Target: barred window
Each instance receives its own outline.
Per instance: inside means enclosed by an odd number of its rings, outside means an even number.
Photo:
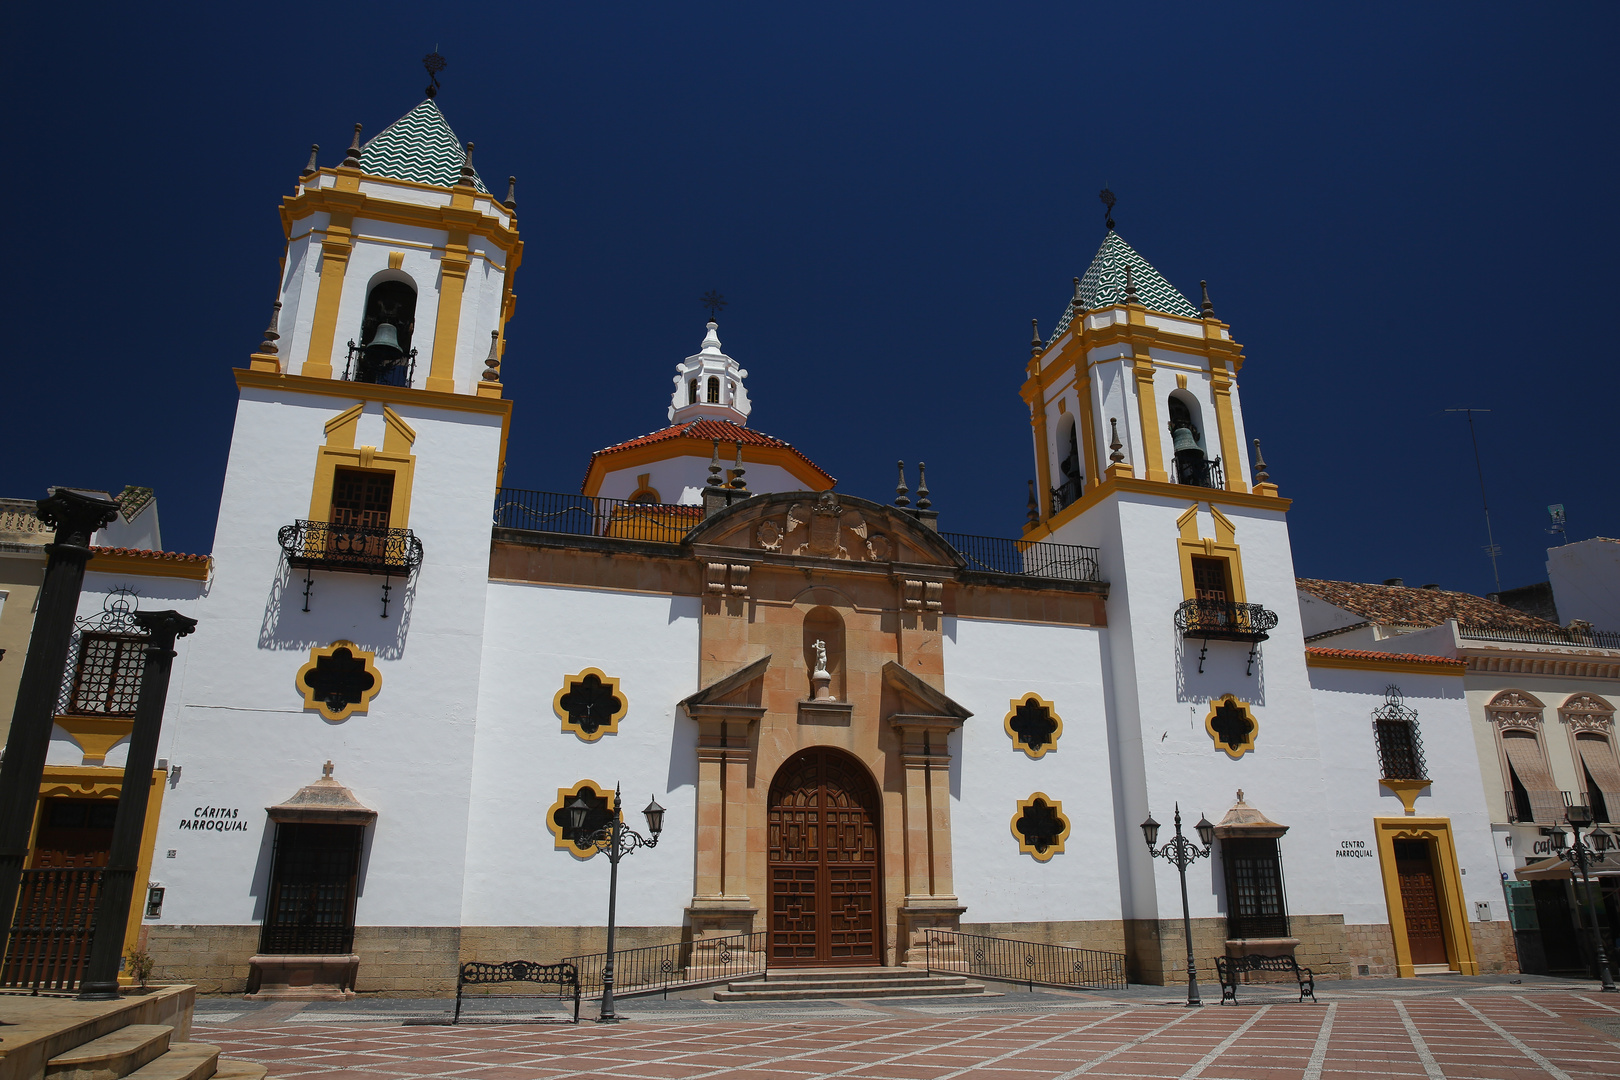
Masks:
[[[147,639],[144,635],[87,631],[81,634],[79,656],[71,688],[68,711],[77,715],[131,716],[135,714],[144,664]]]
[[[1417,725],[1417,712],[1404,706],[1399,688],[1391,685],[1386,691],[1386,703],[1373,711],[1373,718],[1382,777],[1388,780],[1428,780],[1427,770]]]
[[[1277,840],[1273,838],[1234,838],[1221,841],[1227,888],[1228,912],[1228,936],[1235,939],[1288,937],[1288,921]]]

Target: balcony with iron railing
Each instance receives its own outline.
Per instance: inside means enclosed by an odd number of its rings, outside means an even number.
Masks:
[[[364,345],[358,345],[351,339],[348,343],[347,358],[342,376],[343,380],[406,388],[412,387],[417,351],[414,347],[407,352],[400,349],[397,336],[386,338],[380,336]],[[395,330],[391,325],[379,329]]]
[[[494,505],[493,524],[498,528],[568,536],[589,537],[678,545],[706,518],[702,505],[641,503],[609,498],[511,488],[499,489]],[[937,534],[961,556],[966,571],[1059,581],[1100,582],[1099,553],[1096,547],[1010,539],[941,531]]]
[[[1220,458],[1208,459],[1186,459],[1176,458],[1171,475],[1177,484],[1213,489],[1224,489],[1224,475]]]
[[[1198,637],[1207,640],[1225,640],[1255,643],[1267,640],[1270,631],[1278,626],[1278,615],[1261,605],[1209,599],[1189,599],[1179,605],[1175,614],[1175,625],[1184,637]]]
[[[370,528],[319,521],[300,520],[281,528],[278,537],[279,544],[292,567],[373,574],[409,575],[419,567],[423,558],[423,545],[411,530]]]
[[[1458,638],[1465,639],[1496,642],[1620,650],[1620,632],[1575,628],[1551,629],[1544,631],[1533,631],[1465,625],[1458,625]]]

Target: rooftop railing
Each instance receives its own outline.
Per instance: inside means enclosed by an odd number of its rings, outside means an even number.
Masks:
[[[1464,625],[1459,625],[1458,630],[1459,637],[1469,639],[1513,643],[1574,646],[1591,648],[1620,649],[1620,632],[1564,629],[1553,631],[1532,631]]]

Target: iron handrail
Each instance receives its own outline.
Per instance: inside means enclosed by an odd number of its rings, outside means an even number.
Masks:
[[[1458,625],[1458,636],[1470,639],[1529,644],[1573,645],[1609,649],[1620,649],[1620,632],[1592,630],[1529,631],[1491,628],[1472,625]]]
[[[570,535],[608,537],[673,544],[678,544],[704,519],[703,507],[697,505],[640,503],[628,500],[501,487],[495,501],[493,523],[497,527]]]
[[[671,989],[765,974],[767,967],[767,932],[756,932],[722,938],[703,938],[662,945],[614,951],[614,996],[660,992],[666,994]],[[565,958],[578,969],[583,994],[588,997],[600,997],[603,989],[602,975],[607,957],[606,951]]]
[[[1015,540],[941,531],[940,536],[962,556],[969,569],[1005,574],[1061,580],[1099,582],[1099,548],[1042,541]]]
[[[927,972],[966,974],[976,978],[1025,984],[1032,993],[1036,985],[1088,989],[1126,989],[1126,954],[933,929],[928,929],[924,940]]]
[[[1175,626],[1187,637],[1201,637],[1207,639],[1258,642],[1267,640],[1270,632],[1278,626],[1278,615],[1261,605],[1202,599],[1189,599],[1179,605],[1175,614]]]
[[[292,567],[410,576],[420,567],[424,554],[423,545],[411,530],[370,528],[319,521],[299,520],[278,530],[278,542]]]

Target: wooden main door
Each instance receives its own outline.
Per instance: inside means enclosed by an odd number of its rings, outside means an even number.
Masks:
[[[882,962],[880,883],[880,817],[876,790],[865,768],[848,754],[829,748],[814,748],[797,753],[780,767],[769,792],[768,839],[770,964],[777,965],[876,965]]]
[[[1420,840],[1396,840],[1393,844],[1411,962],[1415,965],[1448,964],[1442,924],[1442,918],[1437,886],[1428,842]]]

